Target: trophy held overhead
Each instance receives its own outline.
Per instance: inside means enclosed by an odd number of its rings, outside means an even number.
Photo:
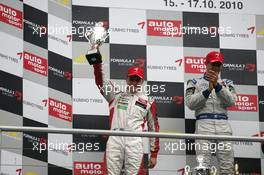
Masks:
[[[99,22],[98,24],[97,22],[95,26],[91,28],[91,31],[90,31],[85,34],[85,36],[89,43],[91,48],[90,49],[85,56],[90,65],[101,63],[102,63],[102,57],[98,49],[99,46],[103,44],[108,36],[109,36],[109,32],[103,27],[103,23]]]

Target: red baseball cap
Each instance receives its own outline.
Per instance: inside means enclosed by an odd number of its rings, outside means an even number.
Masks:
[[[144,71],[141,67],[135,66],[131,67],[128,69],[128,76],[132,76],[135,75],[141,78],[142,80],[144,77]]]
[[[213,51],[211,52],[210,52],[207,54],[205,64],[216,62],[220,62],[223,63],[224,59],[224,55],[219,52]]]

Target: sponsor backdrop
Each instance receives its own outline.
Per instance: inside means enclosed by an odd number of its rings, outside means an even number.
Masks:
[[[93,69],[87,62],[84,56],[89,47],[84,35],[96,22],[103,22],[104,26],[110,30],[110,36],[101,48],[104,64],[105,76],[118,84],[125,84],[126,72],[128,67],[135,65],[145,68],[145,83],[147,92],[157,101],[158,113],[161,133],[193,133],[195,125],[194,113],[184,105],[184,91],[188,79],[202,77],[205,69],[204,62],[204,57],[210,50],[221,51],[225,56],[222,77],[233,80],[238,94],[236,105],[229,108],[229,117],[234,135],[247,136],[264,136],[264,35],[264,15],[263,11],[264,1],[253,0],[249,1],[245,0],[236,1],[228,0],[205,1],[185,0],[178,1],[174,0],[99,0],[95,1],[89,0],[0,0],[0,36],[1,40],[0,57],[0,125],[63,128],[108,129],[108,104],[100,94],[94,82]],[[103,162],[107,136],[83,135],[4,132],[1,133],[0,168],[0,174],[17,175],[53,175],[57,174],[70,175],[89,175],[94,174],[101,175],[105,174]],[[160,139],[161,152],[158,156],[158,165],[153,169],[147,172],[152,175],[168,175],[182,174],[185,164],[193,166],[195,162],[195,151],[189,145],[195,140],[176,140]],[[235,157],[240,166],[240,173],[264,174],[264,145],[259,143],[234,142]],[[148,152],[148,140],[145,138],[145,163],[147,163]]]

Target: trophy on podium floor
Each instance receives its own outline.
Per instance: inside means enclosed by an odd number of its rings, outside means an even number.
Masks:
[[[96,64],[98,63],[102,63],[102,58],[100,53],[99,52],[98,47],[103,44],[109,35],[109,33],[105,27],[104,27],[102,22],[97,22],[94,27],[91,27],[91,30],[86,33],[85,36],[88,41],[90,45],[90,48],[85,56],[90,65]]]
[[[185,175],[216,175],[217,171],[217,170],[214,166],[210,167],[205,166],[204,161],[204,157],[200,155],[196,157],[198,165],[198,166],[194,167],[196,168],[191,169],[191,167],[187,165],[186,167],[185,165]]]

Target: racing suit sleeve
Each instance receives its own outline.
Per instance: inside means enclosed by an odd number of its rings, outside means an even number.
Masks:
[[[222,85],[218,83],[217,84],[214,88],[215,88],[216,95],[219,97],[223,104],[227,107],[234,105],[236,100],[236,94],[233,82],[230,80],[224,80],[225,86]]]
[[[211,92],[207,89],[203,91],[198,92],[197,90],[196,92],[196,85],[197,81],[194,79],[192,80],[187,81],[187,88],[185,94],[185,102],[189,109],[194,110],[196,110],[204,106]]]
[[[103,66],[100,62],[99,64],[95,64],[93,65],[94,69],[95,82],[97,86],[100,91],[100,92],[109,103],[112,99],[113,99],[115,94],[114,90],[114,86],[111,82],[110,80],[106,80],[105,77],[103,70]]]
[[[148,112],[147,117],[148,130],[152,132],[159,132],[159,124],[157,116],[157,110],[156,103],[154,100],[151,104],[151,106]],[[157,154],[158,154],[160,148],[159,143],[159,138],[150,138],[150,147],[151,157],[153,158],[157,158]]]

